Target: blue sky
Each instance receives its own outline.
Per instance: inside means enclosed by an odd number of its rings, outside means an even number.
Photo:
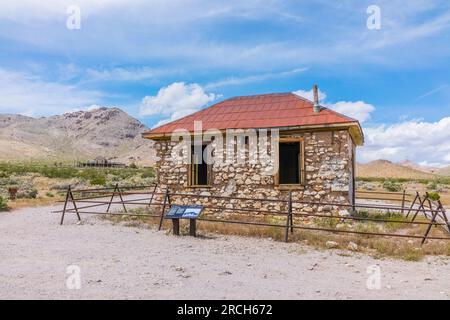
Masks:
[[[197,110],[222,99],[233,96],[274,92],[295,92],[308,96],[310,88],[316,82],[323,93],[322,102],[326,106],[359,118],[364,128],[367,144],[358,152],[361,162],[384,158],[394,161],[408,159],[425,164],[450,165],[450,3],[444,0],[374,1],[279,1],[189,0],[157,1],[123,0],[81,1],[51,0],[47,1],[19,0],[0,4],[0,113],[18,113],[35,116],[43,116],[99,106],[119,106],[150,127]],[[381,25],[379,31],[367,28],[367,8],[373,4],[380,8]],[[81,29],[69,29],[66,24],[73,11],[67,11],[72,4],[80,9]]]

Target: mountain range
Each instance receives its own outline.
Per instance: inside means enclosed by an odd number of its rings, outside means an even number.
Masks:
[[[0,115],[0,160],[45,161],[59,161],[92,160],[99,157],[129,164],[134,163],[142,165],[152,165],[152,142],[141,138],[141,133],[147,128],[142,123],[118,108],[106,108],[102,107],[94,110],[73,112],[55,116],[35,118],[21,115]]]
[[[359,177],[393,178],[418,179],[431,179],[440,175],[443,176],[450,176],[450,166],[442,167],[442,168],[423,166],[419,165],[407,160],[397,163],[386,160],[376,160],[366,163],[358,163],[356,167],[356,175]]]

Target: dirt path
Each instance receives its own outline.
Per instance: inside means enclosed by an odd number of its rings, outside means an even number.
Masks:
[[[429,258],[421,262],[405,262],[394,260],[376,260],[364,255],[332,250],[316,251],[294,243],[287,244],[274,241],[236,237],[213,236],[206,238],[176,237],[152,230],[114,225],[91,216],[83,218],[83,224],[76,224],[73,214],[69,216],[64,226],[58,226],[59,215],[50,213],[56,206],[21,209],[0,214],[0,298],[64,299],[179,299],[183,298],[190,299],[358,299],[448,299],[450,295],[450,268],[448,258]],[[81,273],[81,288],[69,290],[66,285],[67,269],[71,265],[79,266]],[[366,270],[370,266],[379,266],[381,273],[381,288],[369,290],[366,284],[369,275]]]

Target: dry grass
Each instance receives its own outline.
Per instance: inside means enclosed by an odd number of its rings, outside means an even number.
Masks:
[[[410,261],[418,261],[427,255],[441,255],[450,256],[450,241],[445,240],[430,240],[422,246],[420,245],[421,239],[416,239],[373,236],[295,229],[293,233],[289,232],[289,241],[301,243],[319,249],[327,249],[327,241],[333,241],[337,243],[336,249],[347,250],[350,242],[355,242],[358,246],[357,251],[368,254],[376,258],[390,257]],[[250,237],[269,238],[279,241],[284,241],[285,233],[285,216],[270,216],[264,215],[250,216],[243,214],[228,214],[219,216],[211,214],[204,214],[203,218],[240,221],[247,221],[280,225],[283,227],[246,225],[218,222],[198,221],[197,227],[198,233],[204,235],[211,234],[234,235]],[[354,222],[345,224],[341,229],[345,229],[358,231],[394,233],[420,236],[425,233],[426,225],[414,224],[415,225],[396,223]],[[116,223],[120,223],[132,227],[157,227],[160,218],[145,217],[115,216],[116,217],[106,217]],[[295,221],[294,224],[310,227],[336,228],[341,219],[327,218],[317,218],[313,221]],[[180,233],[186,236],[189,232],[189,225],[187,220],[180,220]],[[440,228],[433,227],[429,236],[444,237],[448,235]],[[163,229],[171,233],[171,224],[170,220],[164,220]],[[146,214],[151,213],[146,209],[134,209],[136,214]],[[396,215],[392,219],[399,219]]]
[[[20,209],[20,208],[31,207],[46,206],[54,204],[58,201],[60,200],[64,200],[62,196],[55,194],[55,196],[53,197],[39,197],[35,199],[28,199],[24,198],[24,199],[9,200],[8,202],[8,206],[9,210]]]

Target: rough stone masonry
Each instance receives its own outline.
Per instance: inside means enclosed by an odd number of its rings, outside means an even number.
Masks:
[[[234,209],[238,208],[253,209],[250,214],[258,214],[258,210],[263,211],[275,211],[285,215],[286,209],[286,204],[282,202],[257,201],[257,199],[287,199],[289,190],[275,184],[275,179],[273,175],[264,175],[264,164],[236,163],[229,164],[217,163],[212,164],[210,185],[206,187],[197,187],[189,186],[189,164],[176,164],[171,159],[172,149],[179,143],[168,140],[156,140],[154,146],[157,155],[157,159],[155,166],[157,174],[157,181],[160,186],[168,186],[171,192],[187,193],[197,195],[211,195],[250,198],[256,200],[220,199],[201,197],[176,197],[176,202],[182,204],[193,204],[214,205]],[[305,180],[303,184],[290,189],[293,201],[311,201],[318,202],[348,204],[352,203],[352,194],[353,182],[352,171],[354,150],[355,146],[347,129],[290,134],[286,132],[281,132],[279,137],[302,137],[304,141],[304,174]],[[294,203],[293,207],[297,213],[316,213],[334,211],[340,209],[329,205],[321,205],[299,204]]]

